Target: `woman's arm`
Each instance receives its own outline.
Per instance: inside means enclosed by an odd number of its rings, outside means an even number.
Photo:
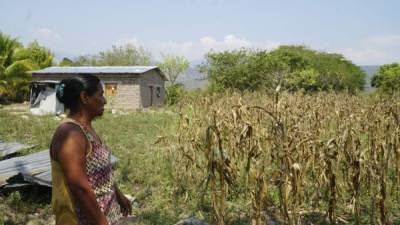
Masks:
[[[119,189],[116,183],[114,183],[114,186],[118,203],[119,203],[121,210],[122,213],[125,217],[132,214],[132,208],[131,203]]]
[[[62,142],[61,146],[57,152],[58,160],[60,163],[64,173],[71,192],[74,198],[80,205],[83,211],[93,224],[108,225],[107,221],[97,202],[95,194],[90,185],[85,170],[86,166],[86,150],[89,143],[80,129],[81,128],[75,126],[71,128],[66,137]]]

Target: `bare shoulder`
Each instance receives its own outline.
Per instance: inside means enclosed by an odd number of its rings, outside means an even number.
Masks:
[[[85,135],[82,130],[82,129],[79,125],[72,123],[70,123],[66,122],[68,123],[63,123],[58,126],[53,136],[50,146],[50,153],[52,158],[57,160],[58,162],[58,155],[60,151],[66,143],[70,143],[72,142],[76,143],[76,146],[80,146],[82,149],[86,149],[87,141]]]
[[[80,126],[74,123],[70,122],[66,122],[59,125],[56,130],[56,133],[69,133],[78,132],[82,133],[82,130]]]
[[[67,123],[63,123],[58,126],[54,134],[53,141],[54,139],[58,140],[62,140],[66,138],[70,138],[72,137],[77,138],[81,137],[84,138],[85,136],[83,132],[81,127],[78,125],[73,123],[65,122]]]

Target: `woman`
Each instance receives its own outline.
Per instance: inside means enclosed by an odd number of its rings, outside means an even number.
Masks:
[[[88,224],[99,225],[109,225],[114,224],[123,216],[131,215],[131,205],[128,199],[124,196],[113,182],[112,169],[110,158],[111,154],[107,148],[102,142],[91,125],[92,120],[103,114],[106,101],[103,95],[103,88],[98,78],[92,75],[86,74],[76,77],[62,80],[56,89],[56,96],[59,101],[64,104],[65,109],[69,110],[68,117],[59,125],[54,134],[50,147],[50,151],[52,171],[52,205],[56,220],[56,225],[84,225]]]

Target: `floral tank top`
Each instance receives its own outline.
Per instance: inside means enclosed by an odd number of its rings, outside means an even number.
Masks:
[[[67,119],[62,122],[70,122],[78,125],[82,130],[86,136],[90,144],[89,150],[86,159],[86,173],[90,184],[96,196],[96,199],[109,224],[116,224],[122,216],[118,202],[117,202],[112,173],[111,154],[106,146],[98,141],[77,122],[71,119]],[[92,222],[87,217],[81,208],[80,203],[73,201],[73,197],[68,190],[69,198],[70,200],[75,207],[75,214],[78,225],[92,225]],[[57,181],[57,177],[53,177],[53,182]],[[57,191],[53,190],[53,198]],[[53,189],[59,187],[60,185],[53,186]],[[51,166],[53,170],[58,167]],[[56,215],[56,224],[58,225],[57,220],[57,212]],[[52,159],[52,164],[57,162]],[[53,208],[58,207],[53,203]],[[65,176],[61,179],[65,181]],[[68,186],[64,187],[68,189]]]

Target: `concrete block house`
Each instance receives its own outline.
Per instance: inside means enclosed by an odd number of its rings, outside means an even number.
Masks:
[[[60,103],[55,99],[55,88],[62,79],[75,76],[81,74],[92,74],[98,77],[102,83],[108,103],[106,107],[114,109],[123,109],[132,110],[155,106],[163,106],[165,97],[165,88],[164,84],[167,79],[160,69],[154,66],[107,66],[105,67],[51,67],[36,71],[32,71],[31,99],[30,100],[31,110],[34,114],[57,113],[64,110],[59,107]]]

